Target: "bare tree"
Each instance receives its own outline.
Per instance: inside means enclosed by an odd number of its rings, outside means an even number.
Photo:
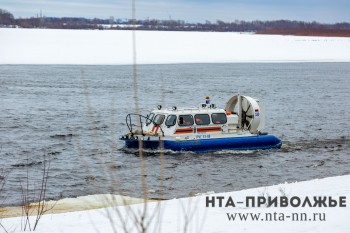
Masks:
[[[45,199],[46,198],[47,186],[49,177],[50,165],[50,159],[46,159],[46,155],[44,155],[43,158],[42,176],[38,188],[34,185],[32,189],[30,187],[30,182],[29,169],[27,165],[26,175],[24,183],[23,185],[21,179],[20,181],[22,201],[21,205],[22,207],[22,214],[21,229],[24,231],[28,230],[31,231],[35,231],[37,227],[42,216],[47,212],[53,208],[55,204],[49,206]],[[34,215],[34,222],[31,222],[30,216]],[[28,164],[28,158],[27,161]]]
[[[0,196],[3,191],[5,185],[9,172],[4,170],[0,170]],[[1,212],[0,210],[0,229],[4,230],[6,232],[4,233],[8,233],[7,229],[5,227],[2,223],[2,219]],[[4,203],[4,198],[0,203],[0,208]]]

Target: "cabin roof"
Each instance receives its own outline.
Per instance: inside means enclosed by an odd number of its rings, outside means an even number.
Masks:
[[[179,115],[186,114],[204,114],[221,113],[225,113],[225,110],[220,108],[199,108],[194,107],[192,108],[177,108],[176,110],[172,109],[162,109],[160,110],[156,109],[152,111],[153,113],[158,114],[164,114],[168,115],[173,114]]]

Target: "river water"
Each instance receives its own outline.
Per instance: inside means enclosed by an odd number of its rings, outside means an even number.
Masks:
[[[21,185],[25,188],[29,176],[29,189],[37,190],[41,183],[44,161],[50,166],[46,197],[51,199],[96,194],[114,193],[141,198],[143,189],[148,190],[149,197],[166,199],[187,196],[207,191],[222,192],[339,175],[350,174],[349,150],[350,146],[350,63],[255,63],[249,64],[189,64],[167,65],[137,65],[137,83],[138,101],[142,114],[160,104],[167,107],[176,106],[198,106],[207,94],[218,107],[223,106],[230,97],[238,93],[257,98],[267,104],[266,131],[279,137],[284,143],[281,150],[236,152],[232,151],[202,154],[166,152],[148,152],[144,154],[145,164],[141,163],[137,152],[126,150],[118,137],[127,131],[125,115],[134,111],[135,106],[133,74],[132,66],[56,66],[0,65],[0,181],[4,182],[7,173],[5,185],[0,194],[0,205],[18,205],[21,200]]]

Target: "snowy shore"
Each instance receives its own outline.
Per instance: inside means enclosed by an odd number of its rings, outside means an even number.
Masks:
[[[198,63],[254,62],[350,62],[350,38],[285,36],[271,35],[262,35],[222,32],[176,32],[154,31],[136,31],[136,42],[137,64]],[[132,31],[123,31],[73,30],[35,29],[10,29],[0,28],[0,64],[84,64],[88,65],[111,64],[132,64],[133,59],[132,44]]]
[[[348,219],[350,212],[349,202],[350,186],[350,175],[322,179],[289,184],[285,184],[251,189],[234,192],[206,195],[181,199],[147,203],[147,213],[145,221],[150,223],[149,227],[147,232],[200,232],[204,233],[223,232],[257,232],[261,233],[280,232],[290,233],[301,232],[309,233],[350,232],[350,225]],[[77,233],[82,232],[86,233],[101,232],[125,232],[124,228],[129,232],[140,232],[134,220],[140,217],[144,209],[144,204],[133,204],[135,205],[104,208],[92,210],[48,215],[43,216],[36,232],[73,232]],[[298,204],[298,207],[294,207],[290,204],[286,207],[280,207],[284,204],[278,202],[277,207],[268,207],[262,203],[259,208],[255,202],[255,207],[245,204],[239,204],[240,201],[245,202],[247,197],[282,198],[288,198],[290,203]],[[2,224],[15,232],[20,232],[21,217],[2,219]],[[217,198],[214,208],[211,202],[207,208],[207,199]],[[230,196],[235,204],[235,208],[231,205],[225,206]],[[329,207],[329,199],[336,200],[337,206]],[[222,197],[223,207],[219,206],[218,197]],[[291,201],[295,197],[300,198],[303,202]],[[310,203],[303,206],[301,205],[309,197]],[[318,200],[327,199],[324,203],[314,202]],[[246,220],[241,220],[239,216],[248,216]],[[259,216],[257,220],[252,220],[252,216]],[[233,221],[232,216],[237,217]]]

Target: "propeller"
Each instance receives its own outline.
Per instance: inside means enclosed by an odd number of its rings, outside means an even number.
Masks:
[[[256,133],[259,129],[260,131],[264,126],[263,117],[263,113],[264,109],[260,107],[259,101],[251,97],[247,96],[236,95],[231,97],[227,103],[225,109],[238,115],[238,123],[237,127],[242,130],[248,130],[252,133]]]
[[[242,104],[242,109],[241,126],[243,128],[247,128],[249,131],[251,127],[251,124],[250,124],[253,118],[253,115],[248,115],[248,111],[251,109],[251,105],[247,100],[246,103],[248,102],[248,106],[246,110],[245,111],[243,106]],[[250,120],[247,119],[250,118]]]

